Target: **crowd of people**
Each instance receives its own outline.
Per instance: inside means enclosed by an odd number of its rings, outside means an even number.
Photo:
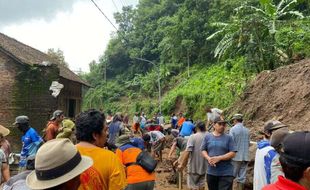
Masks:
[[[168,123],[160,112],[149,119],[144,112],[134,114],[131,124],[128,114],[117,113],[113,114],[110,112],[106,115],[100,111],[93,109],[80,113],[74,119],[66,118],[63,111],[57,109],[51,117],[41,135],[31,125],[30,119],[26,116],[17,116],[13,125],[24,134],[21,138],[22,144],[19,161],[19,170],[17,175],[10,176],[9,160],[11,151],[10,144],[6,138],[10,133],[10,129],[0,125],[0,165],[1,169],[0,176],[3,190],[22,190],[35,189],[62,190],[69,189],[78,190],[151,190],[155,189],[156,176],[155,169],[158,163],[166,159],[172,161],[174,167],[179,171],[186,170],[187,188],[193,190],[203,190],[207,184],[209,190],[232,190],[234,181],[237,190],[245,190],[247,171],[249,162],[250,132],[244,124],[244,116],[237,112],[230,120],[226,120],[221,109],[207,107],[206,112],[206,120],[194,122],[190,117],[185,117],[183,113],[172,114]],[[253,187],[254,190],[282,190],[287,189],[310,190],[310,133],[306,131],[291,132],[288,126],[276,120],[268,120],[259,132],[262,138],[257,143],[257,148],[255,157]],[[162,152],[167,142],[168,134],[174,138],[168,156],[164,157]]]

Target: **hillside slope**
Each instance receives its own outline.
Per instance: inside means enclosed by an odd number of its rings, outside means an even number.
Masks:
[[[246,89],[242,97],[234,104],[230,110],[230,113],[242,112],[247,117],[247,125],[251,128],[252,132],[262,128],[264,122],[274,118],[288,124],[291,130],[310,130],[310,123],[309,125],[310,117],[310,59],[306,59],[288,66],[281,67],[273,71],[265,71],[259,74],[251,84]]]

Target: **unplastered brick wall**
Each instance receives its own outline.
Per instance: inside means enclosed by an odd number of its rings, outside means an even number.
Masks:
[[[11,59],[2,52],[0,50],[0,103],[1,107],[0,112],[0,124],[7,127],[11,125],[12,123],[12,119],[14,116],[13,109],[14,111],[14,106],[12,103],[12,99],[15,80],[16,70],[16,66]]]
[[[14,99],[15,111],[15,115],[26,115],[30,118],[32,126],[41,132],[45,126],[52,112],[57,109],[57,98],[54,98],[49,90],[52,81],[57,81],[59,78],[59,69],[55,66],[27,66],[22,69],[16,74],[13,99]]]
[[[59,70],[56,65],[48,66],[33,66],[19,63],[10,57],[0,51],[0,102],[1,106],[0,113],[0,124],[6,126],[11,126],[16,116],[21,115],[27,115],[30,119],[31,126],[41,133],[47,122],[51,114],[57,107],[57,98],[54,98],[49,90],[52,81],[59,81]],[[20,152],[20,138],[22,134],[15,128],[11,128],[11,133],[8,138],[13,146],[13,151]]]

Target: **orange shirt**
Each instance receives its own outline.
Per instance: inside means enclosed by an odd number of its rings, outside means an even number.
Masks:
[[[78,145],[76,145],[77,148],[81,154],[81,155],[88,156],[92,158],[94,163],[92,167],[91,167],[81,174],[80,178],[81,184],[78,190],[119,190],[123,189],[127,186],[126,181],[126,177],[124,168],[117,157],[113,152],[97,147],[85,147]]]
[[[181,125],[185,122],[185,118],[183,117],[181,117],[178,121],[177,123],[178,127],[183,126]]]
[[[149,173],[139,165],[134,164],[127,167],[126,166],[127,182],[128,184],[132,184],[149,181],[155,181],[155,172]],[[126,164],[136,162],[136,159],[138,155],[142,150],[129,144],[125,144],[127,145],[122,146],[116,150],[116,154],[120,160],[124,165],[125,166]]]
[[[58,134],[59,124],[54,121],[49,121],[47,125],[45,138],[43,139],[46,141],[48,141],[56,138],[57,134]]]

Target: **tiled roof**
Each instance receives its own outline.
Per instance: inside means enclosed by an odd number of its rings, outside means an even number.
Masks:
[[[17,61],[23,64],[34,65],[44,65],[44,63],[50,63],[55,64],[50,57],[46,54],[40,51],[20,42],[2,33],[0,33],[0,50],[1,50]],[[91,86],[86,82],[84,81],[77,75],[68,68],[65,67],[58,64],[57,64],[59,68],[60,72],[60,76],[69,80],[77,82],[85,85],[87,86]]]

